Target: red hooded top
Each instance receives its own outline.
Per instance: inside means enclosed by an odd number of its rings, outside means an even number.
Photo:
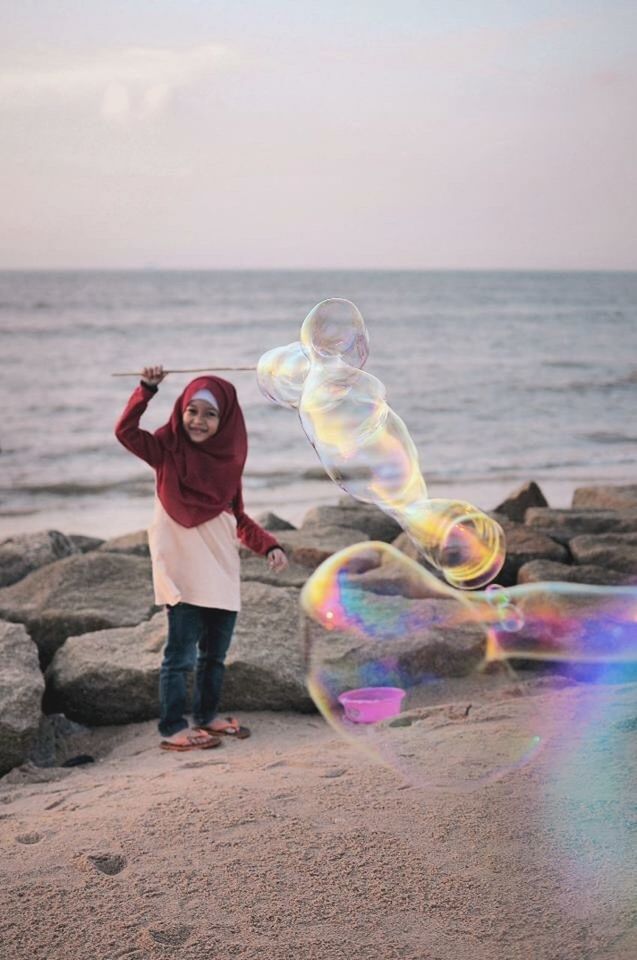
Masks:
[[[165,510],[174,521],[188,528],[200,525],[226,511],[232,511],[237,519],[237,533],[241,541],[255,552],[263,555],[279,545],[276,539],[256,524],[244,511],[241,478],[247,455],[247,437],[245,424],[234,386],[221,378],[208,376],[198,378],[191,382],[176,401],[169,422],[152,434],[139,427],[139,419],[156,390],[141,383],[133,393],[115,428],[115,434],[120,443],[155,469],[157,478],[157,494]],[[182,425],[183,412],[194,394],[202,388],[211,391],[219,404],[219,426],[216,434],[200,444],[191,442]]]

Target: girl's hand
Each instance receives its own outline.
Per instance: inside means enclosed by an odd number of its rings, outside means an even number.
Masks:
[[[279,548],[275,548],[268,553],[267,560],[269,568],[274,572],[279,573],[286,569],[288,565],[288,560],[286,555],[283,550]]]
[[[160,366],[149,366],[143,368],[141,378],[142,382],[150,386],[158,386],[166,376],[163,370],[163,366],[159,365]]]

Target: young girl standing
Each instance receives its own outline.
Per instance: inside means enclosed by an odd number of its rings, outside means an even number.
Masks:
[[[168,423],[153,433],[141,429],[138,422],[165,375],[161,366],[144,368],[140,385],[136,388],[115,428],[116,437],[126,448],[149,464],[156,472],[155,514],[148,534],[156,602],[167,606],[168,634],[160,675],[160,720],[161,748],[173,750],[206,749],[220,745],[222,735],[246,736],[250,733],[233,718],[215,718],[223,680],[225,659],[240,606],[240,587],[238,539],[256,553],[265,556],[271,569],[281,572],[287,565],[287,557],[275,539],[244,513],[241,478],[247,454],[247,437],[243,415],[232,383],[209,375],[192,380],[177,400]],[[196,665],[192,730],[185,718],[188,675]]]

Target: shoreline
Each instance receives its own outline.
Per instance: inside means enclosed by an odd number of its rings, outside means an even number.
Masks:
[[[58,530],[66,534],[93,536],[105,539],[129,534],[149,527],[153,511],[153,494],[141,497],[95,499],[89,496],[59,498],[55,504],[38,510],[0,511],[0,539],[47,530]],[[573,493],[579,487],[593,485],[621,485],[635,482],[635,475],[607,476],[595,474],[590,477],[571,479],[543,479],[541,475],[493,480],[476,480],[464,481],[434,480],[427,484],[430,497],[465,500],[485,511],[492,510],[518,487],[532,479],[539,485],[552,509],[571,508]],[[318,505],[335,504],[346,493],[327,478],[323,479],[306,479],[295,485],[244,490],[247,512],[254,517],[263,512],[271,511],[298,527],[306,512]]]

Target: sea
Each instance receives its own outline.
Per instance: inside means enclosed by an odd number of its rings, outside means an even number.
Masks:
[[[161,363],[167,368],[254,366],[264,351],[298,340],[303,319],[316,302],[333,297],[349,298],[361,310],[370,334],[370,353],[365,369],[385,383],[389,405],[403,418],[419,452],[421,468],[432,497],[458,497],[490,510],[525,481],[537,481],[552,507],[569,507],[575,487],[592,484],[637,482],[637,272],[224,271],[168,271],[150,270],[119,272],[0,272],[0,538],[47,528],[105,538],[140,530],[151,521],[153,494],[153,471],[117,444],[112,429],[138,379],[111,375]],[[273,405],[260,394],[254,371],[224,374],[236,384],[248,427],[249,453],[244,480],[246,508],[253,516],[270,509],[297,525],[310,506],[336,502],[344,493],[327,479],[294,411]],[[141,422],[150,431],[165,423],[177,395],[194,374],[167,376]]]

